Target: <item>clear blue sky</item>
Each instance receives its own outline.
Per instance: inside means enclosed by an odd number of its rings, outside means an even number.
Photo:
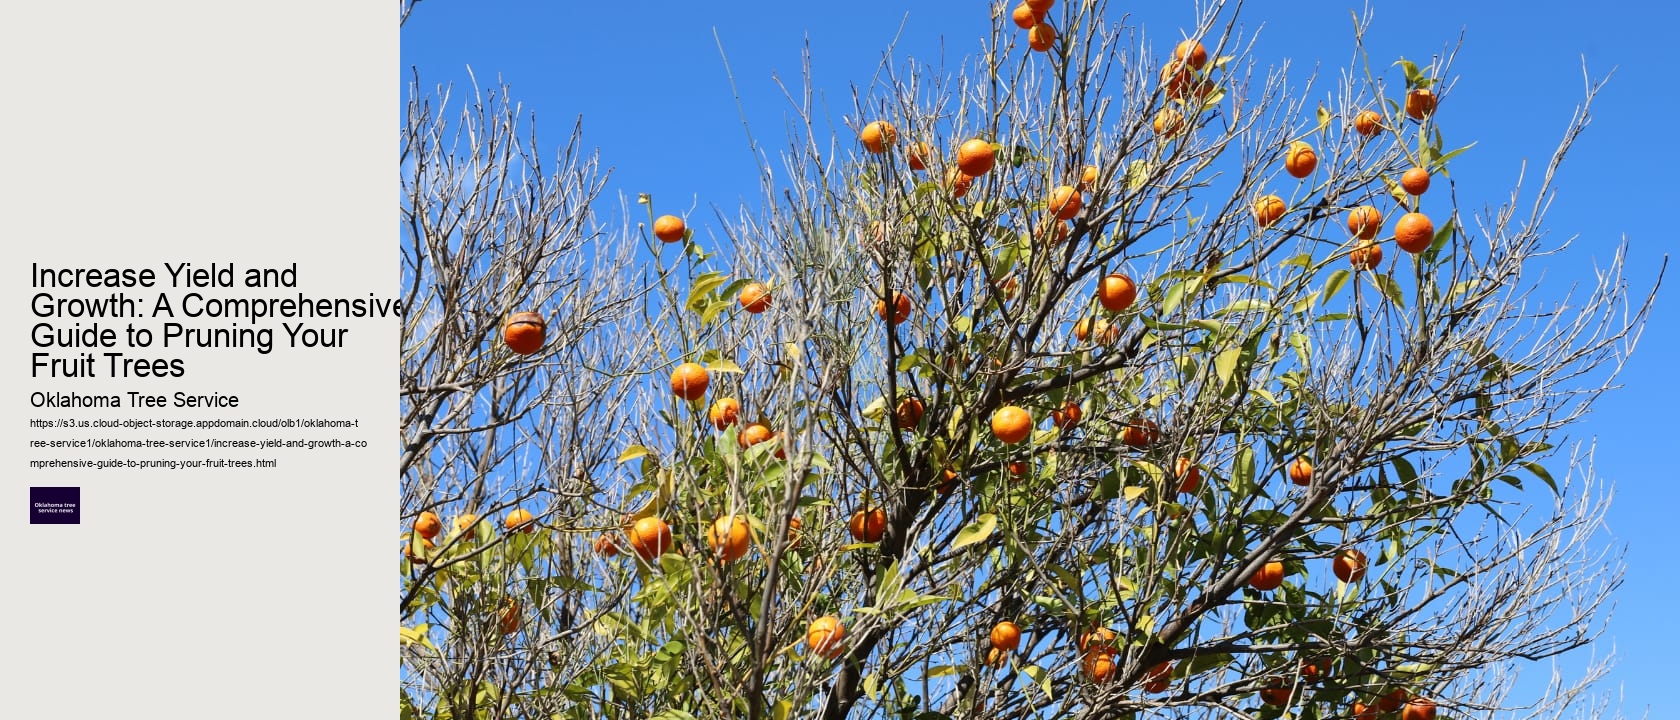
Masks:
[[[697,201],[699,234],[713,204],[727,210],[757,196],[755,170],[714,35],[722,40],[757,139],[773,151],[780,145],[785,104],[772,73],[797,86],[803,43],[810,42],[815,82],[836,121],[850,105],[850,87],[868,84],[886,46],[898,37],[899,55],[957,60],[988,34],[988,5],[977,0],[914,0],[900,3],[658,2],[635,0],[599,5],[501,0],[424,0],[402,33],[401,83],[417,65],[425,82],[465,82],[468,65],[486,85],[500,77],[538,118],[544,141],[555,145],[580,115],[587,143],[614,169],[609,193],[653,193],[664,212],[685,210]],[[1680,143],[1669,34],[1680,22],[1680,10],[1668,3],[1484,2],[1417,0],[1379,3],[1368,45],[1373,58],[1427,58],[1463,33],[1455,88],[1440,110],[1450,147],[1475,139],[1477,146],[1453,165],[1462,203],[1501,201],[1526,159],[1532,180],[1549,155],[1583,91],[1583,64],[1594,78],[1616,71],[1594,109],[1594,123],[1566,162],[1548,223],[1554,239],[1578,237],[1565,262],[1545,266],[1549,282],[1568,283],[1605,260],[1623,235],[1631,241],[1631,280],[1648,288],[1663,255],[1677,249],[1672,215],[1680,205]],[[1680,311],[1673,282],[1662,297],[1618,391],[1606,397],[1577,435],[1598,439],[1597,471],[1617,484],[1610,524],[1617,540],[1628,544],[1628,573],[1602,653],[1613,649],[1622,659],[1605,689],[1624,691],[1624,713],[1680,716],[1680,703],[1669,690],[1680,621],[1670,608],[1680,570],[1670,530],[1680,494],[1673,463],[1659,460],[1673,441],[1680,387],[1668,370],[1680,363]],[[1244,27],[1260,30],[1257,57],[1265,65],[1289,58],[1299,78],[1315,63],[1334,73],[1350,58],[1352,2],[1249,3]],[[1159,46],[1194,22],[1188,0],[1121,5]]]

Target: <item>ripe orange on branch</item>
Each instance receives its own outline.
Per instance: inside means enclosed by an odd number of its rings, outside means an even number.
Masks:
[[[414,524],[415,533],[428,540],[435,538],[442,531],[442,522],[440,517],[432,511],[423,511],[417,518]]]
[[[1402,249],[1414,254],[1420,253],[1428,249],[1434,239],[1435,229],[1429,217],[1423,213],[1413,212],[1402,216],[1396,225],[1395,234],[1395,241]]]
[[[1133,418],[1123,429],[1121,435],[1121,441],[1128,446],[1141,449],[1154,445],[1159,438],[1159,429],[1155,422],[1147,419]]]
[[[1364,240],[1374,239],[1381,229],[1383,222],[1382,212],[1373,206],[1366,205],[1355,208],[1348,213],[1346,224],[1349,232],[1359,239]]]
[[[1382,115],[1373,110],[1364,110],[1357,114],[1354,120],[1354,128],[1358,134],[1367,138],[1377,136],[1384,128]]]
[[[919,423],[924,413],[925,408],[923,402],[917,397],[906,397],[898,403],[894,416],[896,427],[900,429],[915,428]]]
[[[1414,196],[1419,196],[1425,193],[1430,186],[1431,176],[1425,168],[1419,167],[1414,167],[1405,171],[1399,183],[1407,193]]]
[[[741,429],[737,437],[737,443],[743,449],[774,439],[774,434],[769,427],[761,423],[752,423]]]
[[[637,520],[628,532],[630,545],[640,558],[646,561],[654,560],[667,551],[672,545],[672,531],[669,525],[659,517],[646,517]]]
[[[1432,91],[1426,88],[1417,88],[1408,92],[1405,103],[1405,111],[1411,119],[1421,121],[1433,114],[1437,105],[1437,100]]]
[[[1005,444],[1014,444],[1024,441],[1031,433],[1034,421],[1030,413],[1024,409],[1016,406],[1005,406],[994,412],[991,419],[991,428],[995,437]]]
[[[721,431],[737,423],[741,407],[739,401],[731,397],[719,398],[713,403],[708,412],[709,419],[717,429]]]
[[[1165,139],[1170,139],[1184,132],[1188,126],[1184,116],[1180,111],[1172,107],[1166,107],[1158,111],[1154,117],[1152,126],[1156,134]]]
[[[1074,428],[1080,423],[1083,413],[1079,403],[1069,399],[1062,408],[1052,411],[1052,419],[1055,426],[1065,431]]]
[[[1304,486],[1310,485],[1314,469],[1311,463],[1304,457],[1297,457],[1288,465],[1287,472],[1290,479],[1295,485]]]
[[[1357,270],[1365,270],[1372,269],[1381,264],[1383,257],[1382,244],[1371,241],[1363,241],[1360,245],[1351,251],[1349,256],[1350,264]]]
[[[912,302],[908,295],[894,291],[892,301],[892,311],[889,318],[887,300],[877,300],[875,308],[877,316],[888,322],[889,324],[894,325],[904,322],[909,316],[912,308]]]
[[[1251,211],[1258,225],[1262,227],[1269,227],[1277,222],[1287,212],[1287,208],[1283,200],[1275,194],[1269,194],[1260,197],[1254,201]]]
[[[751,544],[750,528],[746,517],[738,515],[719,517],[707,531],[707,544],[724,562],[733,562],[746,554]]]
[[[1135,302],[1137,294],[1137,285],[1127,276],[1120,273],[1111,273],[1098,282],[1097,297],[1101,305],[1110,312],[1122,312],[1128,309]]]
[[[846,634],[844,627],[837,616],[827,615],[813,620],[808,626],[806,640],[811,651],[827,659],[833,659],[843,651],[843,640]]]
[[[1261,591],[1271,591],[1282,585],[1285,575],[1285,567],[1281,561],[1268,561],[1264,566],[1248,579],[1250,586]]]
[[[686,225],[682,218],[672,215],[664,215],[655,220],[653,230],[656,237],[666,243],[673,243],[682,241],[686,233]]]
[[[1174,474],[1179,480],[1177,491],[1181,494],[1193,494],[1199,489],[1201,481],[1201,475],[1199,467],[1188,457],[1179,457],[1176,461],[1174,468]]]
[[[957,167],[964,174],[972,178],[981,176],[990,171],[995,165],[995,154],[993,146],[987,141],[976,138],[964,142],[959,146],[957,156]]]
[[[670,387],[673,394],[687,401],[693,401],[704,396],[709,384],[709,372],[701,365],[696,363],[688,362],[677,365],[670,378]]]
[[[928,161],[932,154],[932,150],[926,143],[920,142],[915,142],[910,145],[907,152],[908,163],[912,170],[917,171],[925,170]]]
[[[1312,146],[1304,142],[1296,142],[1291,144],[1285,155],[1285,169],[1293,178],[1302,179],[1312,174],[1316,168],[1318,161],[1316,153]]]
[[[504,527],[508,530],[529,533],[535,530],[534,516],[528,511],[522,508],[516,508],[507,514],[504,519]]]
[[[1200,42],[1194,39],[1187,39],[1180,42],[1173,51],[1173,59],[1182,62],[1192,69],[1199,70],[1205,66],[1208,60],[1208,51]]]
[[[503,340],[510,350],[519,355],[532,355],[543,346],[546,325],[544,319],[538,313],[526,311],[516,313],[508,317],[503,328]]]
[[[1414,697],[1407,701],[1402,710],[1401,715],[1402,720],[1434,720],[1436,716],[1436,705],[1432,700],[1421,697]]]
[[[1051,191],[1048,201],[1048,208],[1061,220],[1069,220],[1074,218],[1082,208],[1083,200],[1078,190],[1072,186],[1064,185],[1057,187]]]
[[[1057,36],[1055,28],[1047,22],[1039,22],[1028,31],[1028,38],[1029,46],[1033,51],[1046,52],[1053,46]]]
[[[887,520],[885,512],[882,508],[872,508],[865,510],[859,510],[852,516],[848,524],[848,528],[854,539],[860,542],[871,543],[878,542],[883,536]]]
[[[1012,621],[1001,621],[992,628],[989,635],[989,639],[993,648],[1005,652],[1011,652],[1017,649],[1021,641],[1021,629]]]
[[[755,282],[748,284],[741,289],[738,298],[738,302],[745,311],[752,314],[758,314],[763,312],[771,306],[771,295],[768,287],[761,283]]]
[[[868,152],[875,154],[881,154],[889,147],[896,143],[897,131],[895,127],[888,122],[877,120],[866,125],[860,134],[860,140]]]
[[[1357,549],[1348,548],[1338,552],[1333,561],[1332,569],[1337,578],[1348,583],[1357,582],[1363,578],[1368,566],[1366,555]]]
[[[1028,3],[1024,2],[1014,8],[1011,14],[1012,21],[1020,28],[1025,29],[1030,29],[1043,20],[1043,15],[1033,10]]]

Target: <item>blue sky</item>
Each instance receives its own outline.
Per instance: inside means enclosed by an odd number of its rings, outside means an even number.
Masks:
[[[506,80],[527,109],[536,113],[542,139],[555,144],[581,115],[585,140],[613,170],[609,194],[653,193],[662,213],[700,208],[691,220],[703,238],[711,205],[728,210],[758,195],[755,167],[717,44],[721,40],[755,135],[772,152],[780,145],[786,102],[772,76],[798,87],[803,45],[810,43],[814,80],[836,122],[850,105],[852,84],[867,85],[886,47],[897,38],[899,54],[956,62],[989,33],[988,4],[974,0],[918,0],[900,3],[620,2],[583,11],[573,4],[479,0],[424,0],[402,33],[400,83],[416,65],[425,83],[465,82],[469,65],[484,85]],[[1555,288],[1589,276],[1592,261],[1603,263],[1623,236],[1630,241],[1630,278],[1635,288],[1649,288],[1664,254],[1677,247],[1671,215],[1680,204],[1680,185],[1671,177],[1680,161],[1667,30],[1680,22],[1680,10],[1667,3],[1594,3],[1586,14],[1581,3],[1422,1],[1378,2],[1367,46],[1374,59],[1404,56],[1424,60],[1463,34],[1452,93],[1440,108],[1449,146],[1478,143],[1454,165],[1461,203],[1496,203],[1506,194],[1525,160],[1533,182],[1583,94],[1585,75],[1615,74],[1593,109],[1594,123],[1566,161],[1548,222],[1553,239],[1578,238],[1566,257],[1541,267]],[[1628,545],[1628,572],[1603,649],[1622,657],[1606,689],[1624,691],[1623,710],[1631,716],[1674,717],[1680,707],[1667,688],[1680,622],[1669,609],[1680,568],[1666,531],[1680,496],[1672,463],[1660,460],[1677,424],[1669,414],[1680,402],[1680,387],[1666,370],[1680,362],[1679,318],[1672,286],[1659,299],[1641,344],[1621,379],[1625,388],[1604,398],[1575,436],[1597,438],[1597,472],[1617,484],[1610,520],[1615,539]],[[1314,65],[1334,73],[1350,59],[1353,2],[1249,3],[1243,29],[1259,32],[1255,53],[1262,66],[1290,59],[1296,80]],[[1191,2],[1155,2],[1130,10],[1130,19],[1162,47],[1194,21]]]

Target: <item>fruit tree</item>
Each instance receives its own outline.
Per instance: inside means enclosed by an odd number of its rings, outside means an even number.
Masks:
[[[1369,18],[1354,19],[1355,65],[1311,81],[1255,66],[1230,4],[1212,2],[1181,33],[1144,35],[1104,0],[993,3],[992,32],[958,70],[896,58],[833,131],[814,105],[796,105],[792,133],[759,201],[712,221],[647,198],[608,213],[602,171],[574,134],[557,155],[539,148],[504,89],[460,98],[412,85],[403,136],[404,327],[401,385],[403,715],[430,718],[783,718],[1484,717],[1513,706],[1511,672],[1591,643],[1621,572],[1617,556],[1596,541],[1607,496],[1570,429],[1612,381],[1644,321],[1650,295],[1629,294],[1616,252],[1593,285],[1570,294],[1534,280],[1554,174],[1587,122],[1588,91],[1537,180],[1490,201],[1457,197],[1451,50],[1423,60],[1367,58],[1360,41]],[[1546,718],[1578,705],[1601,665],[1523,705]]]

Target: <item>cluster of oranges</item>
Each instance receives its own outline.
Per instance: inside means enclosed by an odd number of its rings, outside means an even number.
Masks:
[[[1349,252],[1350,265],[1357,271],[1375,269],[1383,259],[1382,247],[1377,238],[1384,226],[1384,216],[1379,209],[1371,205],[1353,207],[1346,215],[1345,223],[1355,245]],[[1401,249],[1412,254],[1423,253],[1433,244],[1436,232],[1433,222],[1426,214],[1414,209],[1401,215],[1394,228],[1394,241]],[[1304,180],[1314,173],[1318,164],[1318,153],[1308,142],[1296,141],[1287,146],[1284,156],[1284,170],[1293,178]],[[1266,194],[1254,199],[1249,210],[1260,228],[1270,228],[1287,214],[1288,206],[1278,194]],[[1404,171],[1395,185],[1409,198],[1413,208],[1431,185],[1431,176],[1428,168],[1417,166]],[[1433,92],[1425,86],[1408,90],[1404,107],[1408,118],[1421,122],[1433,115],[1437,102]],[[1355,133],[1366,139],[1375,137],[1385,130],[1383,116],[1375,110],[1366,109],[1357,113],[1351,123]]]
[[[1028,44],[1033,51],[1046,52],[1052,47],[1057,37],[1056,29],[1046,21],[1048,13],[1054,5],[1054,0],[1025,0],[1013,9],[1011,16],[1014,23],[1019,27],[1027,31]]]
[[[403,554],[410,562],[417,566],[429,564],[437,547],[436,538],[443,532],[443,522],[435,512],[428,510],[420,513],[413,522],[412,531],[405,540]],[[503,635],[510,635],[518,631],[520,624],[520,605],[515,598],[505,598],[497,619],[497,624]],[[513,508],[504,518],[504,527],[508,532],[532,533],[537,525],[536,519],[529,511],[522,508]],[[464,513],[453,520],[455,542],[473,542],[475,528],[480,524],[480,517],[473,513]]]

